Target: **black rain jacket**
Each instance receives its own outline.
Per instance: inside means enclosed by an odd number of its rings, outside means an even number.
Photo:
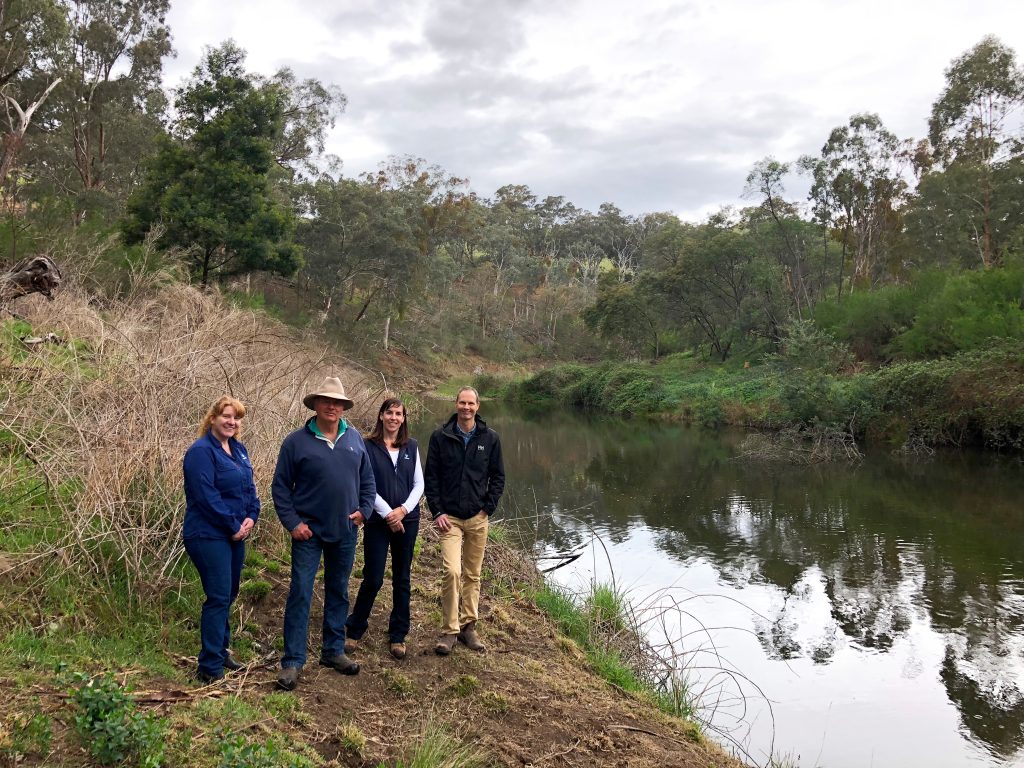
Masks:
[[[442,514],[462,519],[471,519],[482,509],[490,516],[495,510],[504,489],[505,478],[500,440],[496,432],[477,416],[474,434],[466,445],[456,429],[457,414],[453,414],[446,423],[434,431],[429,441],[424,477],[426,497],[433,519]]]

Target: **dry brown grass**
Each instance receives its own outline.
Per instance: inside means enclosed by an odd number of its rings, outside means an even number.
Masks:
[[[340,375],[357,406],[349,417],[361,428],[385,387],[380,377],[333,355],[322,340],[303,338],[287,327],[254,312],[230,307],[222,298],[153,273],[133,275],[120,300],[102,300],[87,292],[71,270],[71,280],[54,302],[27,297],[14,308],[32,326],[34,335],[57,334],[60,342],[0,353],[0,429],[14,445],[13,453],[26,457],[45,480],[57,512],[53,521],[56,543],[16,558],[16,566],[53,558],[65,569],[80,569],[88,582],[102,587],[115,579],[126,584],[132,600],[142,600],[164,588],[182,554],[180,533],[184,510],[180,462],[207,407],[224,393],[231,393],[249,408],[241,434],[253,460],[261,499],[269,499],[269,485],[281,440],[309,415],[300,398],[327,375]],[[0,483],[18,482],[16,464],[0,466]],[[282,536],[280,526],[262,525],[260,536]]]

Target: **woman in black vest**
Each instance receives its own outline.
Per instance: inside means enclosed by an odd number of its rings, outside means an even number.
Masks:
[[[398,398],[388,398],[381,404],[375,427],[365,440],[377,488],[374,510],[364,526],[364,560],[363,577],[354,607],[346,622],[346,653],[355,652],[368,626],[368,621],[375,598],[383,584],[388,550],[392,557],[393,604],[388,627],[391,654],[399,660],[406,656],[405,639],[410,627],[410,570],[420,519],[419,503],[423,493],[424,482],[416,439],[409,437],[405,405]]]

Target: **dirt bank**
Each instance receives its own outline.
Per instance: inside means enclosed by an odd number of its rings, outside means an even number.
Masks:
[[[449,658],[437,657],[432,650],[439,622],[440,560],[436,534],[427,527],[413,574],[412,628],[408,639],[409,655],[400,662],[389,656],[386,629],[390,600],[387,583],[378,598],[369,629],[355,658],[363,665],[358,677],[344,677],[329,669],[308,664],[297,692],[310,719],[308,730],[320,754],[343,765],[373,766],[394,761],[404,745],[416,738],[426,719],[446,724],[466,741],[480,745],[497,764],[512,766],[739,766],[719,749],[696,736],[691,725],[664,715],[642,699],[619,691],[586,669],[580,651],[568,640],[560,638],[547,618],[527,599],[525,586],[537,577],[531,565],[506,548],[489,547],[482,599],[481,633],[489,647],[485,654],[473,653],[460,644]],[[262,644],[271,645],[279,635],[288,583],[284,569],[269,577],[274,589],[252,610]],[[367,738],[367,746],[359,757],[346,751],[335,734],[345,722],[354,722]],[[275,666],[252,670],[243,688],[245,697],[272,691]],[[313,614],[311,658],[315,659],[320,613]],[[350,589],[354,597],[359,579],[354,579]]]

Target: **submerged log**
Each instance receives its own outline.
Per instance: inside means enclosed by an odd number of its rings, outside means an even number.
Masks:
[[[63,279],[60,269],[48,256],[36,256],[6,272],[0,272],[0,306],[5,305],[15,298],[34,293],[39,293],[52,300],[53,294],[59,287]]]

